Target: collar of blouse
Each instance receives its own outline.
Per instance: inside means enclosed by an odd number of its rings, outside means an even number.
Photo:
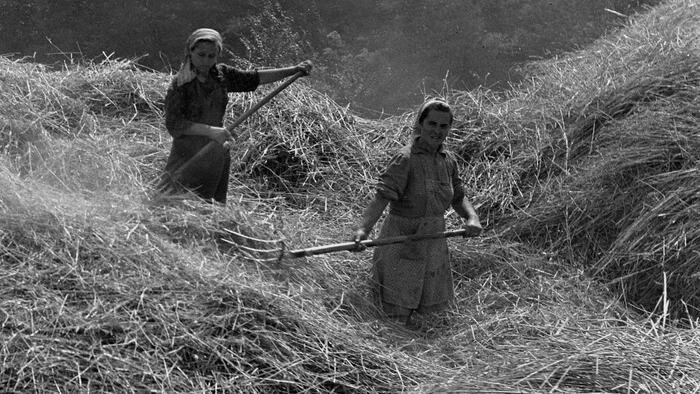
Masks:
[[[412,143],[411,152],[414,153],[434,155],[438,154],[438,153],[445,157],[446,154],[444,148],[444,144],[441,144],[436,152],[426,143],[421,140],[420,136],[415,136]]]

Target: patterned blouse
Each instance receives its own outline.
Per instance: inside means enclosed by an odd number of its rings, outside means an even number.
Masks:
[[[442,147],[435,154],[431,153],[425,144],[421,142],[420,138],[416,137],[413,143],[404,147],[391,160],[385,171],[381,174],[377,187],[377,191],[380,196],[390,201],[390,213],[398,216],[414,218],[430,216],[442,216],[451,205],[460,202],[464,197],[464,189],[460,179],[456,160],[453,155]]]

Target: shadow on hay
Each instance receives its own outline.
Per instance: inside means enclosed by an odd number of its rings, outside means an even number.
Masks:
[[[628,301],[650,311],[667,312],[677,317],[700,316],[700,256],[695,252],[700,246],[700,197],[696,185],[700,184],[700,138],[698,121],[700,85],[700,57],[685,57],[671,66],[666,64],[632,80],[583,106],[580,119],[573,122],[565,139],[556,140],[523,173],[522,183],[528,185],[537,199],[530,205],[515,214],[508,222],[506,234],[547,249],[572,262],[581,262],[597,277],[622,292]],[[665,301],[670,305],[661,308]]]

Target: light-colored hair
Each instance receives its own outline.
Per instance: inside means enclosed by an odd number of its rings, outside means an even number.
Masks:
[[[195,78],[196,74],[195,70],[193,70],[191,62],[191,55],[192,51],[200,41],[211,42],[215,44],[219,54],[222,50],[223,46],[223,40],[220,34],[216,30],[208,28],[200,28],[191,33],[186,42],[186,46],[185,50],[184,59],[175,77],[175,82],[177,86],[180,86],[191,81]]]

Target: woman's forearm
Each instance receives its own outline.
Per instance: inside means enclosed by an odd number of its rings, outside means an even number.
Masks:
[[[465,236],[477,236],[482,233],[483,229],[476,211],[472,205],[466,197],[464,197],[461,202],[454,204],[453,207],[458,214],[466,220],[466,223],[464,229],[466,231]]]
[[[478,220],[478,216],[473,206],[465,196],[460,202],[453,205],[453,208],[458,215],[467,220],[474,219]]]
[[[295,74],[300,69],[296,66],[292,66],[288,67],[269,69],[258,69],[258,75],[260,80],[260,84],[266,84],[278,81],[282,79],[290,76]]]
[[[373,199],[367,206],[364,211],[362,216],[362,220],[359,226],[367,232],[365,233],[370,233],[372,229],[381,216],[383,212],[389,201],[378,195],[376,195]]]
[[[225,131],[222,127],[218,127],[196,122],[192,122],[188,127],[182,130],[182,135],[204,136],[221,143],[225,142],[226,138]]]

